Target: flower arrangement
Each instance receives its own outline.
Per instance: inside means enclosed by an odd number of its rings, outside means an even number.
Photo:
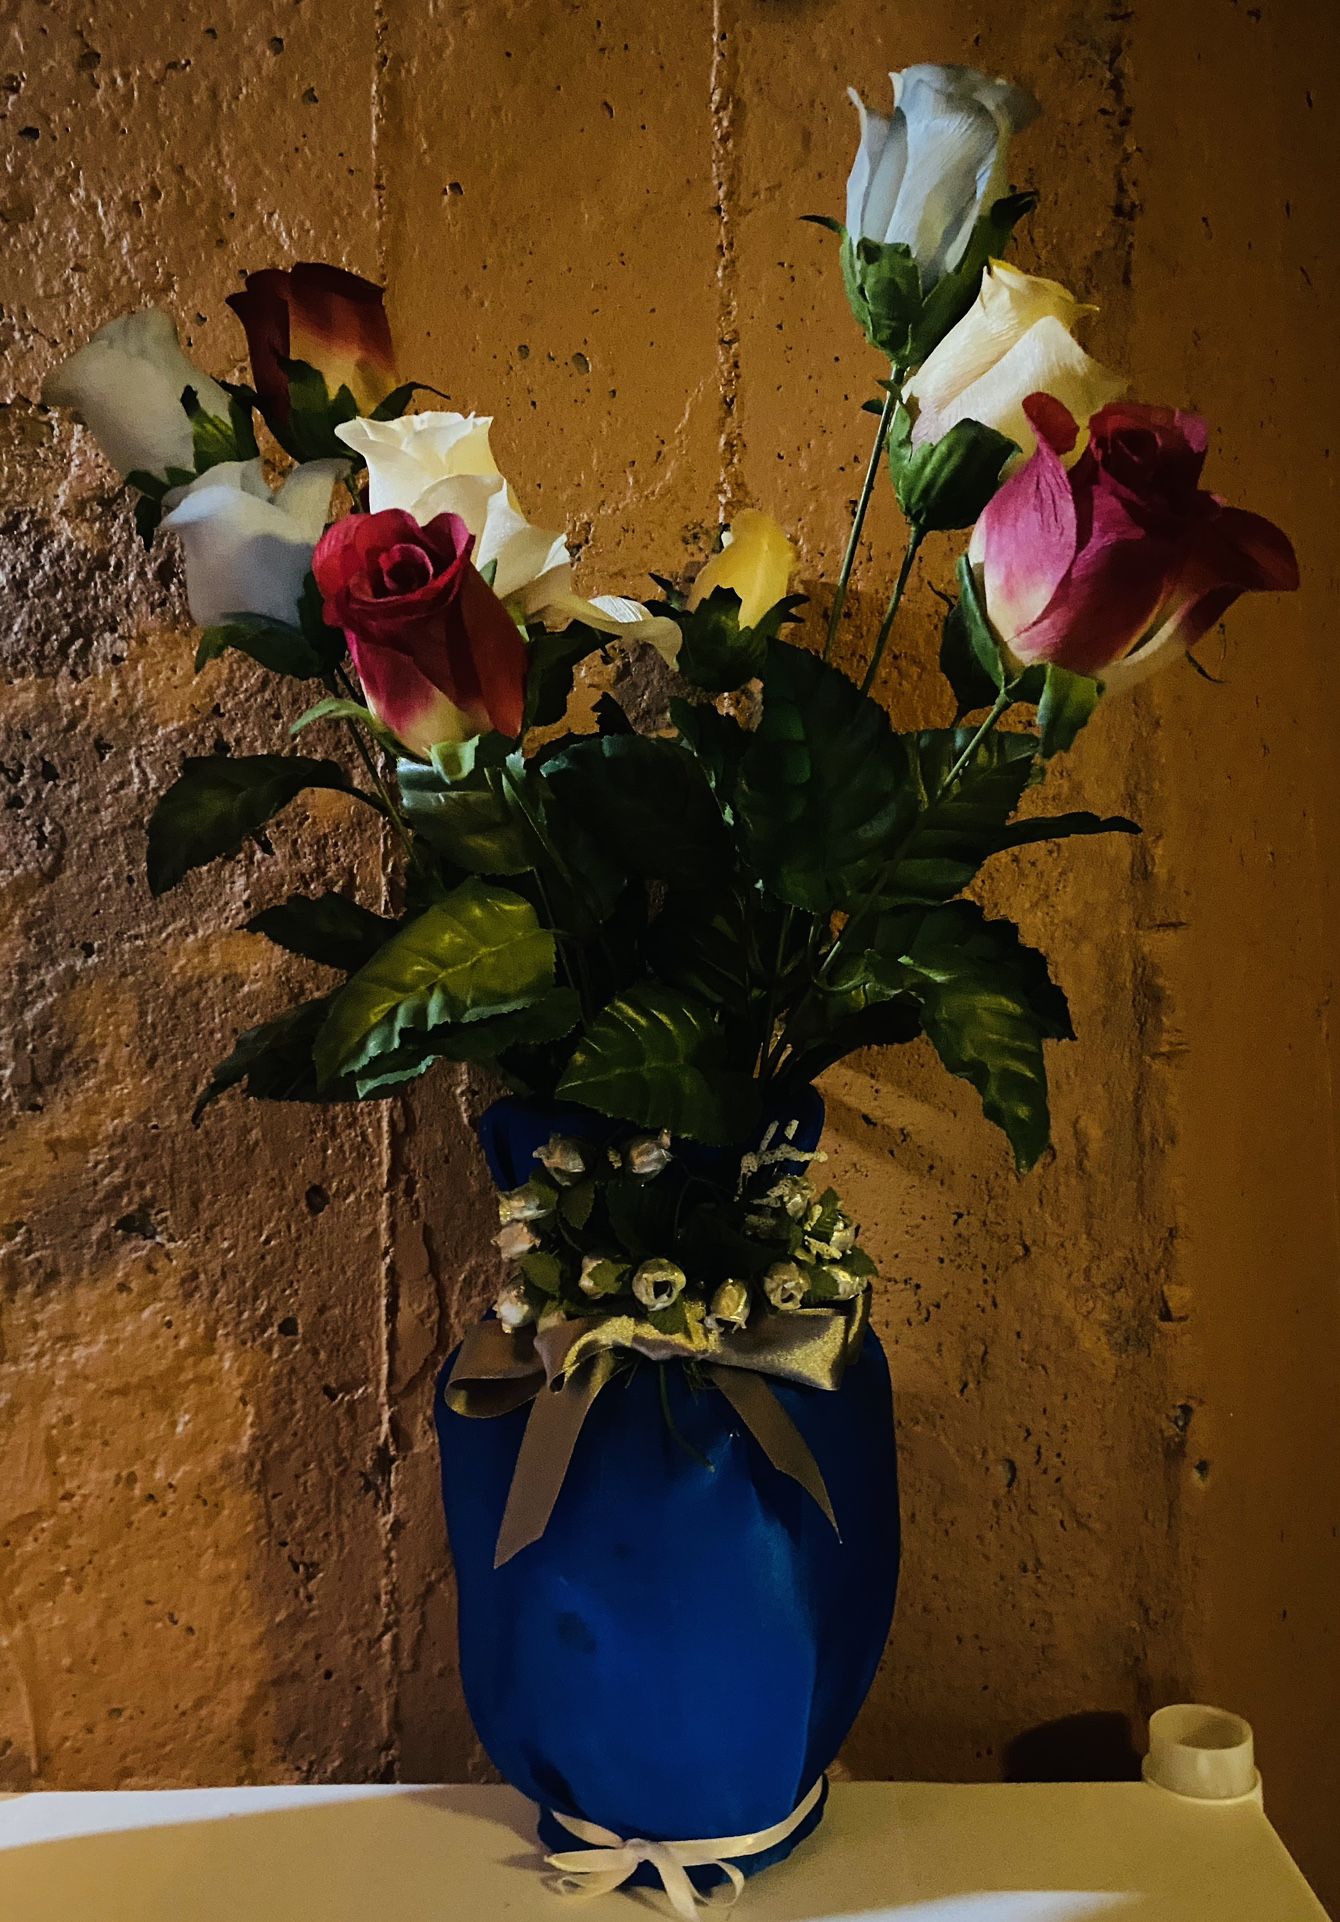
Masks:
[[[167,315],[148,311],[112,321],[47,380],[45,397],[82,418],[136,494],[139,531],[181,540],[200,671],[231,650],[313,688],[293,735],[352,743],[357,762],[303,752],[191,757],[149,819],[148,876],[155,894],[243,845],[305,789],[333,789],[384,819],[395,838],[400,909],[389,918],[338,892],[274,902],[247,927],[329,972],[322,991],[239,1037],[196,1109],[233,1087],[257,1099],[339,1101],[384,1098],[444,1060],[488,1064],[517,1092],[601,1117],[601,1147],[560,1139],[503,1208],[502,1251],[516,1263],[498,1310],[510,1326],[544,1315],[625,1311],[742,1326],[754,1301],[778,1311],[855,1291],[867,1272],[831,1190],[812,1194],[795,1152],[781,1175],[747,1159],[817,1075],[851,1051],[928,1037],[949,1071],[968,1080],[1026,1170],[1049,1142],[1045,1044],[1072,1037],[1069,1009],[1042,956],[968,893],[984,863],[1027,842],[1134,829],[1132,822],[1023,806],[1101,701],[1190,650],[1240,592],[1295,586],[1293,551],[1280,530],[1201,487],[1208,432],[1196,416],[1123,398],[1124,382],[1076,342],[1083,302],[1002,258],[1033,197],[1005,191],[1009,141],[1037,111],[1020,89],[965,69],[919,66],[895,75],[889,115],[863,106],[844,224],[834,222],[850,306],[888,371],[873,379],[874,443],[837,580],[816,600],[791,592],[794,547],[765,511],[743,510],[696,573],[656,581],[649,603],[578,591],[563,533],[533,525],[495,461],[489,418],[417,404],[432,391],[400,379],[379,288],[318,263],[253,273],[230,301],[246,332],[252,383],[218,382],[189,362]],[[898,734],[870,693],[925,536],[971,529],[939,643],[953,720]],[[893,486],[908,530],[885,615],[859,680],[832,662],[867,508],[877,486]],[[575,678],[590,664],[643,650],[660,657],[663,698],[647,726],[606,690],[588,732],[565,722]]]

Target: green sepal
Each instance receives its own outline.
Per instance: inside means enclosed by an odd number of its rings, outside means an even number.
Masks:
[[[306,710],[290,725],[289,734],[295,737],[314,722],[348,720],[362,726],[388,751],[395,754],[403,754],[405,750],[395,733],[375,716],[366,706],[356,700],[334,696],[325,698]]]
[[[415,394],[426,392],[449,402],[449,397],[440,390],[426,383],[411,381],[398,385],[375,406],[368,417],[380,423],[402,418]],[[352,451],[341,444],[344,452],[354,458]]]
[[[270,755],[236,756],[187,757],[178,779],[157,802],[148,825],[148,875],[151,892],[158,896],[177,883],[187,871],[220,855],[236,853],[248,836],[256,832],[305,788],[319,788],[352,791],[348,775],[337,762],[293,756]]]
[[[402,759],[396,765],[404,817],[428,844],[466,872],[490,875],[520,875],[534,868],[536,857],[532,835],[515,805],[502,769],[511,745],[500,735],[487,735],[468,743],[456,763],[460,771],[452,774],[450,758],[434,756],[433,765]],[[521,762],[515,777],[523,781],[529,779]]]
[[[283,420],[273,410],[265,419],[281,446],[299,462],[335,457],[354,465],[359,457],[335,435],[335,428],[357,417],[359,410],[351,390],[344,384],[332,395],[323,374],[308,362],[280,356],[277,364],[287,380],[288,414]]]
[[[1020,450],[1014,440],[975,420],[965,419],[953,424],[942,437],[913,449],[908,441],[890,439],[890,465],[900,506],[909,523],[922,533],[963,529],[973,526],[999,487],[1004,464]]]
[[[909,342],[922,309],[921,277],[910,247],[903,243],[881,243],[869,238],[854,238],[843,229],[841,260],[844,285],[852,311],[866,338],[892,362],[906,366]]]
[[[221,463],[256,459],[258,451],[250,407],[233,392],[229,392],[227,417],[206,413],[194,388],[187,386],[182,392],[181,403],[191,423],[196,476]]]
[[[1041,735],[1040,752],[1044,761],[1069,749],[1094,712],[1103,692],[1101,684],[1092,678],[1049,664],[1046,669],[1043,686],[1037,707],[1037,720]]]

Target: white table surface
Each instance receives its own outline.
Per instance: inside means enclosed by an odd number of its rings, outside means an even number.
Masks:
[[[546,1886],[535,1841],[532,1806],[506,1787],[258,1787],[122,1793],[40,1793],[0,1798],[0,1922],[557,1922],[566,1916],[610,1922],[670,1914],[660,1891],[621,1892],[569,1905]],[[983,1785],[835,1784],[824,1823],[790,1860],[749,1884],[733,1915],[747,1922],[1075,1922],[1094,1917],[1146,1922],[1326,1922],[1320,1908],[1255,1802],[1212,1805],[1187,1801],[1149,1784]]]

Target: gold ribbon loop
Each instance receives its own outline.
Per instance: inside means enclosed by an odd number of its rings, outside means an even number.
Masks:
[[[789,1837],[808,1816],[821,1795],[824,1777],[820,1778],[787,1818],[765,1830],[697,1841],[655,1842],[639,1839],[624,1840],[615,1833],[578,1818],[553,1814],[562,1827],[592,1847],[547,1856],[547,1864],[559,1874],[559,1893],[580,1900],[612,1892],[626,1883],[644,1862],[657,1872],[674,1912],[686,1922],[695,1922],[701,1906],[732,1907],[745,1886],[745,1878],[733,1859],[761,1853]],[[713,1867],[725,1877],[727,1886],[701,1897],[687,1873],[688,1868]]]
[[[768,1376],[830,1391],[836,1389],[863,1341],[868,1318],[868,1290],[837,1306],[760,1314],[745,1330],[717,1331],[694,1324],[683,1334],[666,1334],[634,1315],[567,1318],[543,1328],[509,1331],[497,1320],[482,1321],[466,1335],[443,1394],[452,1411],[473,1418],[492,1418],[532,1403],[495,1548],[495,1568],[542,1536],[560,1492],[586,1415],[615,1370],[619,1350],[654,1361],[691,1360],[704,1364],[707,1377],[723,1393],[771,1463],[806,1489],[836,1530],[836,1520],[821,1471],[803,1437],[767,1383]]]

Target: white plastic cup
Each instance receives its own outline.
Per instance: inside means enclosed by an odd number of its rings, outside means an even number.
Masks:
[[[1203,1704],[1173,1704],[1154,1712],[1149,1721],[1149,1749],[1143,1764],[1143,1779],[1176,1795],[1197,1801],[1224,1802],[1259,1794],[1260,1778],[1255,1766],[1253,1732],[1243,1717]]]

